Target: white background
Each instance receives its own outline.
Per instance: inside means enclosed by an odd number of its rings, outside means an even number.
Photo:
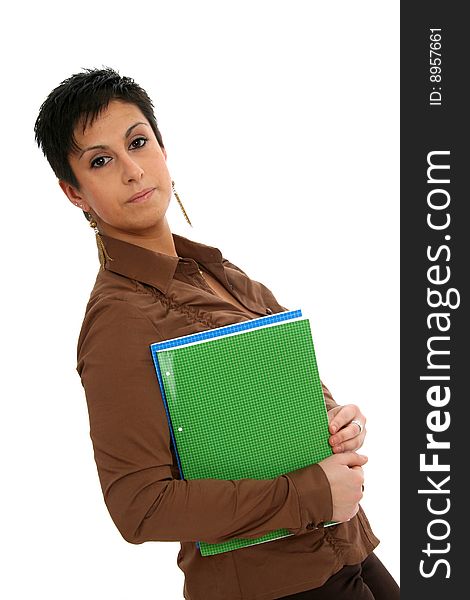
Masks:
[[[283,306],[301,309],[311,320],[321,377],[340,404],[357,403],[368,418],[366,488],[363,504],[376,535],[382,540],[376,552],[397,579],[399,574],[399,174],[398,2],[251,1],[85,2],[75,3],[15,3],[2,10],[2,219],[2,463],[1,526],[3,551],[1,593],[5,599],[182,599],[183,576],[176,564],[178,542],[130,545],[121,538],[104,505],[93,456],[84,393],[75,369],[76,340],[98,265],[94,235],[80,212],[66,200],[49,166],[33,141],[33,126],[40,105],[52,88],[83,67],[110,66],[133,78],[151,94],[167,151],[170,171],[194,227],[187,225],[173,198],[168,214],[171,231],[220,248],[224,256],[270,288]]]

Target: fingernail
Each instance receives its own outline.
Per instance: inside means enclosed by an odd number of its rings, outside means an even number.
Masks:
[[[330,429],[333,434],[336,433],[337,429],[337,426],[335,425],[331,425],[331,428]]]

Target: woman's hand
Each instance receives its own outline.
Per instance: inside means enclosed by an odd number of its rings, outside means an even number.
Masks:
[[[350,451],[357,451],[363,444],[366,433],[365,425],[366,419],[357,406],[353,404],[337,406],[328,411],[330,437],[329,442],[335,454]]]
[[[323,469],[330,485],[333,508],[332,521],[342,522],[350,519],[359,511],[359,502],[362,498],[363,494],[363,489],[364,475],[362,467],[368,460],[366,456],[353,452],[347,452],[336,455],[332,455],[321,461],[317,464]]]

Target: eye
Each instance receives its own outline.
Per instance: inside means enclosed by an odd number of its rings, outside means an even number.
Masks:
[[[110,157],[103,156],[99,156],[92,160],[90,164],[92,168],[100,168],[106,165],[111,159]]]
[[[148,138],[142,136],[133,140],[130,145],[130,148],[140,148],[146,145]]]

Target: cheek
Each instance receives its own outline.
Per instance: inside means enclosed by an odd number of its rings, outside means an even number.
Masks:
[[[160,180],[160,183],[162,186],[169,183],[171,186],[171,179],[167,164],[163,156],[159,154],[148,158],[142,166],[147,175],[153,174],[158,176]]]
[[[116,199],[117,195],[113,193],[111,184],[108,185],[90,186],[87,191],[87,202],[89,203],[90,207],[97,215],[97,216],[106,221],[115,213],[117,202],[113,202],[113,198]]]

